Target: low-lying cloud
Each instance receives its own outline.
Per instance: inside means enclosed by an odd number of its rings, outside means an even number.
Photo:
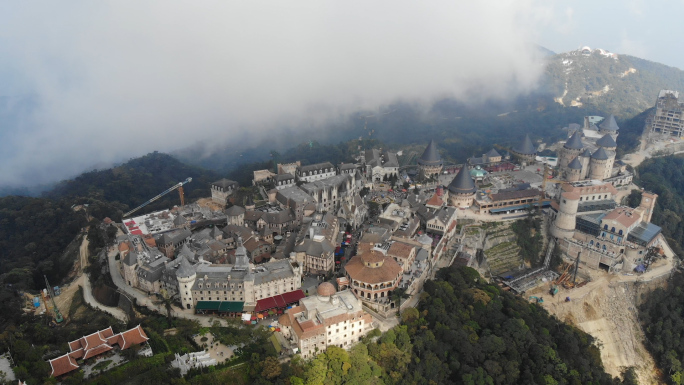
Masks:
[[[544,14],[534,2],[522,1],[370,1],[223,1],[191,2],[144,1],[12,3],[0,3],[0,97],[0,187],[48,182],[78,173],[99,163],[116,161],[155,150],[168,151],[204,140],[212,142],[229,140],[233,134],[276,134],[274,122],[313,118],[317,115],[372,107],[398,99],[430,100],[442,96],[461,97],[465,95],[500,96],[533,88],[542,69],[532,43],[534,26]]]

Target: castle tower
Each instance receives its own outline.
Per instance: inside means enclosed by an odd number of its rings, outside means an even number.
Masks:
[[[255,210],[255,204],[252,198],[251,194],[249,194],[245,203],[245,210]]]
[[[532,164],[536,161],[536,148],[530,138],[528,133],[522,141],[522,142],[515,146],[511,149],[511,153],[514,158],[523,165]]]
[[[449,195],[448,201],[450,206],[464,208],[472,206],[475,196],[476,188],[466,163],[464,164],[450,184],[448,185]]]
[[[559,167],[564,172],[567,168],[570,163],[580,155],[583,149],[583,144],[581,138],[581,134],[579,130],[578,130],[567,140],[560,152]]]
[[[643,191],[641,200],[639,208],[643,210],[643,214],[642,221],[650,223],[652,215],[658,195],[650,192]]]
[[[607,167],[610,157],[603,147],[599,147],[599,149],[593,153],[590,160],[589,175],[590,179],[602,180],[606,179]]]
[[[436,143],[433,139],[430,142],[417,162],[420,169],[420,173],[422,177],[427,178],[431,176],[439,175],[442,171],[443,163],[439,154]]]
[[[590,150],[589,149],[585,149],[583,153],[581,154],[579,159],[582,165],[582,167],[580,175],[580,180],[586,179],[588,177],[589,171],[589,167],[591,156],[592,155]]]
[[[569,182],[575,182],[581,179],[582,168],[582,164],[578,157],[575,157],[568,165],[565,172],[565,179]]]
[[[577,192],[563,192],[561,196],[558,215],[557,216],[551,227],[551,233],[554,237],[561,238],[571,238],[574,234],[576,223],[576,216],[578,209],[580,194]]]
[[[608,134],[615,140],[619,134],[618,132],[619,128],[616,123],[614,115],[611,115],[603,121],[598,127],[599,129],[599,133]]]
[[[612,176],[612,172],[616,157],[616,150],[617,144],[612,135],[610,134],[606,134],[596,142],[597,145],[603,148],[606,152],[608,156],[608,161],[606,165],[606,171],[605,178],[608,178]]]
[[[178,291],[181,298],[182,307],[185,309],[190,309],[193,307],[192,286],[193,288],[196,278],[196,273],[194,268],[185,257],[180,257],[180,265],[176,271],[176,275],[178,283]]]

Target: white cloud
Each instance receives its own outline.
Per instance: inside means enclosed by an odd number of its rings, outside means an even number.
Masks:
[[[37,102],[35,110],[19,113],[8,107],[9,114],[17,118],[0,130],[0,185],[48,181],[81,171],[98,162],[117,160],[155,150],[167,150],[202,140],[220,141],[243,129],[254,135],[265,132],[281,119],[311,118],[321,111],[346,111],[386,103],[397,98],[426,99],[439,95],[463,96],[475,86],[483,96],[509,94],[512,89],[532,89],[540,72],[532,46],[535,23],[548,20],[549,12],[532,1],[470,2],[355,1],[331,2],[300,0],[293,1],[219,1],[185,2],[147,1],[0,3],[0,77],[7,78],[4,95],[35,95]]]

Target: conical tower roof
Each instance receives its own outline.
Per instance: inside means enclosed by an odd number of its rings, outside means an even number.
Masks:
[[[591,157],[592,154],[590,150],[589,149],[585,149],[585,151],[580,155],[583,157],[589,157],[587,158]]]
[[[616,142],[610,134],[606,134],[596,142],[597,145],[602,147],[611,148],[616,148],[617,146]]]
[[[582,169],[582,165],[577,156],[568,164],[568,168],[573,169],[580,170]]]
[[[187,278],[195,274],[195,271],[193,267],[185,257],[181,256],[180,258],[181,262],[179,267],[176,272],[176,276],[180,278]]]
[[[436,142],[433,140],[431,140],[421,156],[418,160],[418,164],[423,165],[438,165],[443,164],[437,148]]]
[[[250,193],[247,197],[246,204],[245,202],[245,207],[255,206],[255,204],[252,198],[251,194]]]
[[[615,120],[615,119],[614,115],[610,115],[609,117],[602,122],[599,126],[600,130],[611,131],[617,131],[620,129],[619,128]]]
[[[471,194],[475,193],[476,189],[474,182],[471,176],[468,168],[466,164],[464,164],[450,184],[449,183],[448,190],[451,192],[457,194]]]
[[[592,158],[592,159],[601,160],[606,160],[610,158],[603,147],[599,147],[599,149],[593,153]]]
[[[579,150],[583,148],[583,145],[581,139],[581,135],[579,131],[576,131],[568,140],[565,144],[564,147],[568,149],[572,149]]]
[[[496,149],[491,149],[490,151],[486,153],[486,156],[490,158],[498,157],[502,157],[501,156]]]
[[[536,149],[528,134],[526,134],[525,137],[522,142],[517,145],[518,146],[513,147],[513,151],[514,151],[520,154],[527,155],[532,155],[536,153]]]

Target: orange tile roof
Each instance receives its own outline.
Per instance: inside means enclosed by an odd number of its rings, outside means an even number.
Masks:
[[[387,254],[394,257],[394,256],[405,259],[409,257],[415,246],[406,243],[400,242],[393,242],[387,252]]]
[[[62,375],[72,371],[78,369],[79,367],[73,358],[70,357],[68,353],[64,355],[56,358],[49,361],[52,368],[51,376],[58,377]]]
[[[121,349],[124,350],[134,345],[144,343],[149,339],[144,332],[140,325],[127,331],[120,333],[121,337],[119,344]],[[123,345],[120,343],[123,342]]]
[[[370,250],[369,251],[356,254],[366,263],[378,263],[384,261],[386,257],[380,251]]]
[[[634,214],[634,210],[630,208],[624,207],[619,207],[606,214],[603,220],[614,220],[628,228],[640,220],[639,216]]]
[[[84,360],[101,354],[107,351],[109,351],[113,349],[110,345],[106,344],[103,344],[96,347],[92,348],[87,351],[86,352],[83,358]]]
[[[402,267],[391,257],[384,257],[384,262],[381,266],[373,268],[365,266],[361,256],[357,255],[350,260],[344,268],[351,279],[360,282],[374,284],[378,283],[396,281],[395,283],[398,283],[398,278],[403,271]],[[377,254],[382,255],[379,251]]]
[[[70,357],[71,357],[74,359],[78,359],[83,357],[85,353],[85,351],[81,348],[80,348],[76,350],[69,353],[68,353]]]
[[[444,205],[444,201],[441,198],[436,192],[426,203],[427,206],[435,206],[440,207]]]
[[[126,251],[127,251],[130,249],[129,242],[127,241],[123,242],[121,242],[118,247],[119,252]]]

